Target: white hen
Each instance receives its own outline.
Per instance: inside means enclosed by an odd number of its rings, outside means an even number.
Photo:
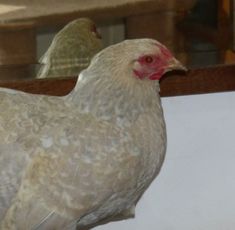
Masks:
[[[165,72],[174,69],[183,69],[183,67],[163,45],[152,39],[135,39],[122,42],[104,49],[94,57],[89,67],[80,74],[76,87],[69,95],[62,97],[29,94],[12,90],[0,89],[0,211],[1,229],[16,229],[20,230],[31,229],[76,229],[86,229],[104,222],[132,217],[136,203],[159,172],[164,159],[166,147],[166,135],[165,126],[159,94],[159,80]]]

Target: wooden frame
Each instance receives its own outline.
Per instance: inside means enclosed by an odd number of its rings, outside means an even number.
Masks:
[[[231,91],[235,90],[235,65],[222,65],[218,66],[200,69],[189,70],[187,74],[179,73],[169,73],[161,82],[161,96],[174,96],[195,94],[210,93],[218,92]],[[68,94],[74,87],[77,81],[77,77],[65,77],[67,78],[60,77],[62,78],[50,79],[22,80],[20,81],[6,81],[0,82],[0,87],[4,87],[9,88],[20,90],[30,93],[37,94],[44,94],[49,95],[62,96]]]
[[[140,0],[98,1],[99,4],[93,1],[73,0],[66,1],[58,0],[55,7],[55,1],[40,0],[40,3],[26,0],[14,0],[3,5],[16,7],[17,10],[15,10],[0,14],[0,55],[2,51],[4,62],[0,60],[0,79],[21,79],[30,77],[30,64],[36,63],[36,35],[35,31],[39,28],[47,28],[53,26],[63,25],[79,17],[89,17],[97,22],[106,22],[112,19],[123,19],[126,32],[126,38],[149,37],[164,41],[166,37],[171,44],[178,44],[172,41],[176,37],[174,28],[171,33],[171,28],[174,27],[174,17],[168,15],[168,11],[188,11],[194,4],[196,0],[172,0],[164,1]],[[162,16],[167,20],[168,30],[162,30],[161,26],[155,25],[159,20],[162,24]],[[161,28],[159,34],[156,30],[157,27]],[[142,28],[139,27],[141,22]],[[15,73],[19,73],[17,77]],[[159,11],[162,14],[159,16]],[[8,65],[6,68],[4,65]]]

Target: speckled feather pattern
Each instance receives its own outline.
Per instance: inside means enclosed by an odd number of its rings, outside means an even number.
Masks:
[[[88,66],[93,56],[97,53],[102,49],[102,42],[101,40],[94,31],[95,25],[93,21],[87,18],[79,18],[69,23],[61,30],[56,34],[50,46],[47,51],[40,60],[40,62],[42,65],[37,74],[37,78],[57,77],[66,76],[76,76],[84,69]]]
[[[159,85],[158,81],[140,80],[133,77],[131,66],[138,55],[150,52],[159,52],[156,41],[148,39],[126,41],[105,49],[94,57],[89,67],[82,72],[75,88],[69,95],[62,97],[39,95],[34,95],[12,90],[0,89],[0,105],[2,109],[0,115],[0,209],[1,229],[7,230],[20,229],[76,229],[86,229],[108,221],[133,217],[135,205],[149,185],[159,172],[164,159],[166,147],[166,136],[164,119],[158,89]]]

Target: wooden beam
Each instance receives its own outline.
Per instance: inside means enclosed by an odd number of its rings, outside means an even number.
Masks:
[[[169,1],[161,0],[156,1],[150,0],[103,0],[95,1],[73,0],[66,0],[68,1],[60,0],[53,1],[43,0],[38,1],[20,0],[12,0],[8,3],[4,0],[0,0],[3,6],[0,10],[0,24],[6,24],[10,22],[24,22],[33,21],[36,27],[58,25],[67,23],[70,21],[79,17],[89,17],[94,19],[105,20],[117,18],[123,18],[144,13],[164,11],[168,11],[189,10],[197,0],[167,0]]]
[[[235,90],[235,65],[231,65],[227,66],[222,65],[218,66],[200,69],[195,69],[191,70],[186,74],[174,73],[170,73],[165,76],[161,82],[161,96],[173,96],[186,95],[208,93],[231,91]],[[15,89],[35,94],[44,94],[49,95],[62,96],[68,94],[74,87],[76,83],[78,77],[65,77],[67,78],[45,79],[28,80],[12,81],[6,81],[0,82],[0,87],[3,87]]]
[[[210,93],[230,91],[235,91],[235,65],[222,65],[220,66],[210,67],[199,69],[190,70],[186,75],[175,75],[167,76],[162,80],[161,85],[161,96],[173,96],[186,95],[197,94]]]

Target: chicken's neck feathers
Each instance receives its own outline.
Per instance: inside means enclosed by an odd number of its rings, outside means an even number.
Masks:
[[[142,80],[131,82],[125,82],[125,85],[122,81],[118,81],[114,79],[110,80],[109,77],[104,77],[100,78],[95,76],[88,77],[86,71],[83,71],[79,78],[74,90],[68,95],[67,99],[70,103],[74,104],[81,113],[85,113],[92,114],[95,118],[111,122],[123,126],[127,125],[136,120],[140,114],[156,110],[161,110],[160,98],[158,93],[159,89],[159,84],[157,81],[155,85],[151,82],[143,82]]]

